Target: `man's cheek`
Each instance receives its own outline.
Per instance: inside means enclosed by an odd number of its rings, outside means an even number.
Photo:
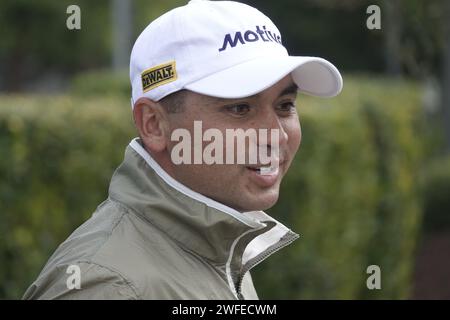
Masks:
[[[291,150],[292,154],[292,158],[298,150],[301,144],[302,138],[302,133],[300,124],[299,123],[291,130],[290,135],[288,133],[289,141],[289,146]]]

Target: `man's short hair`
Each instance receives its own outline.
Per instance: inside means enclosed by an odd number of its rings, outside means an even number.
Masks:
[[[183,112],[185,108],[185,101],[188,90],[179,90],[161,99],[160,102],[166,109],[168,113],[174,113]]]

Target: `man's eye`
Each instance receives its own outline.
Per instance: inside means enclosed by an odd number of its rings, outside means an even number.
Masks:
[[[290,102],[285,102],[280,104],[277,108],[280,111],[284,113],[295,113],[296,111],[296,107],[294,103],[295,102],[288,101]]]
[[[233,114],[234,115],[241,116],[247,114],[250,110],[250,106],[246,104],[238,104],[236,105],[226,106],[227,111]]]

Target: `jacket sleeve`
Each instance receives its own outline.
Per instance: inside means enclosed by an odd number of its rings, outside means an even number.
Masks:
[[[70,266],[68,265],[58,266],[46,273],[40,275],[36,281],[32,284],[24,294],[23,299],[36,299],[51,300],[55,299],[74,300],[134,300],[139,299],[135,286],[118,272],[104,266],[90,262],[81,262]]]

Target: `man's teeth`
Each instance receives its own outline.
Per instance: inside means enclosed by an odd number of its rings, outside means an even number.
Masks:
[[[278,167],[274,166],[270,166],[266,167],[260,167],[258,171],[259,174],[262,175],[270,175],[274,174],[278,172]]]

